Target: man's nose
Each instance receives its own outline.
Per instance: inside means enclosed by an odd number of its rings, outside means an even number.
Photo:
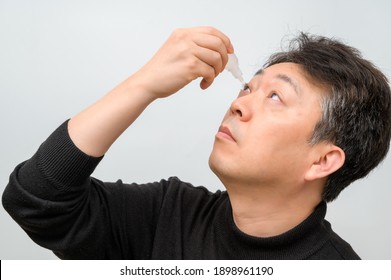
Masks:
[[[252,101],[253,98],[251,94],[247,94],[242,96],[241,96],[234,100],[231,105],[230,109],[231,113],[232,114],[239,118],[240,120],[245,122],[250,120],[252,116],[252,110],[253,112],[252,106],[253,102]]]

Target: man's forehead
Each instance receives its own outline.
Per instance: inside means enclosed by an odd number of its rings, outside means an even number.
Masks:
[[[276,79],[285,83],[292,87],[296,94],[299,95],[301,91],[300,86],[300,79],[298,79],[298,75],[302,76],[300,67],[298,64],[290,63],[285,63],[281,64],[276,64],[263,69],[258,70],[253,77],[262,76],[266,76],[272,79]]]
[[[288,75],[287,74],[303,76],[304,72],[304,71],[301,65],[296,63],[288,62],[284,62],[280,63],[274,64],[268,66],[264,68],[262,68],[257,71],[254,76],[258,75],[262,75],[272,73],[278,72],[284,74]]]

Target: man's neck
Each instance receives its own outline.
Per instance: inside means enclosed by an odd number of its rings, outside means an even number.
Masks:
[[[320,203],[321,199],[319,192],[313,188],[304,189],[294,195],[290,194],[289,195],[269,189],[260,187],[258,188],[227,188],[232,207],[234,221],[237,227],[243,232],[249,235],[259,237],[269,237],[278,235],[284,233],[298,225],[308,217],[314,210],[316,206]]]

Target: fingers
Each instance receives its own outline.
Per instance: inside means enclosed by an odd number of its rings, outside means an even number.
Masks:
[[[210,65],[215,68],[216,75],[223,71],[225,66],[228,61],[228,52],[224,43],[220,38],[212,35],[200,34],[195,34],[193,39],[195,44],[200,47],[196,52],[197,57]]]
[[[192,29],[193,33],[194,32],[192,37],[193,41],[198,47],[194,51],[194,55],[200,60],[206,64],[200,69],[201,73],[202,80],[200,84],[200,88],[204,89],[208,88],[213,82],[215,77],[219,75],[224,69],[228,61],[228,53],[233,53],[234,50],[229,38],[224,34],[220,31],[214,28],[210,27],[197,27]],[[212,73],[211,68],[214,68]]]
[[[230,39],[223,33],[217,29],[212,27],[194,27],[193,30],[198,33],[202,33],[215,36],[216,37],[220,38],[224,44],[226,48],[228,53],[233,53],[234,51],[233,45],[231,43]]]
[[[227,36],[220,31],[212,27],[195,27],[193,28],[183,29],[179,29],[175,30],[172,36],[173,38],[174,44],[178,44],[180,42],[190,42],[189,49],[195,46],[197,46],[204,50],[197,50],[193,49],[193,52],[198,55],[199,59],[205,59],[205,62],[213,66],[216,70],[216,75],[222,71],[223,71],[225,66],[228,61],[228,53],[233,53],[234,50],[230,40]],[[207,54],[206,50],[210,51],[219,53],[221,62],[216,61],[217,56],[215,53]],[[200,56],[200,53],[205,54]]]
[[[201,88],[205,89],[212,84],[216,76],[222,72],[228,60],[228,53],[233,53],[233,47],[228,37],[217,29],[210,27],[194,27],[196,28],[179,29],[175,30],[163,46],[159,50],[145,68],[151,69],[147,72],[154,74],[159,73],[158,78],[168,85],[162,90],[165,94],[159,93],[160,96],[167,96],[175,92],[193,80],[202,77]],[[165,69],[163,78],[161,68]]]
[[[207,59],[201,59],[198,57],[191,63],[193,63],[191,68],[194,69],[194,73],[196,77],[201,77],[203,78],[200,84],[200,88],[204,89],[208,88],[213,82],[218,73],[216,75],[216,71],[215,68],[205,61]],[[220,57],[220,56],[216,51],[215,53],[216,55]],[[205,53],[209,53],[211,52],[205,51]]]
[[[194,54],[199,60],[213,68],[214,72],[213,70],[214,77],[218,76],[224,69],[225,64],[227,61],[227,56],[225,53],[226,58],[224,63],[221,53],[208,49],[200,47],[194,50]]]

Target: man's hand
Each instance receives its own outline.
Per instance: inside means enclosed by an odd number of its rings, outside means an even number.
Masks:
[[[233,53],[233,48],[227,36],[212,27],[200,27],[187,29],[179,29],[174,32],[167,41],[144,67],[116,87],[110,92],[97,102],[75,116],[68,123],[69,135],[76,146],[85,153],[92,156],[102,156],[112,144],[139,116],[148,105],[156,99],[169,96],[199,77],[203,78],[200,85],[202,89],[208,88],[213,82],[216,76],[224,69],[228,59],[227,53]]]
[[[178,91],[192,81],[200,77],[203,78],[200,84],[201,89],[207,89],[213,82],[216,76],[223,71],[228,60],[227,53],[233,53],[233,47],[228,37],[217,29],[210,27],[194,27],[196,28],[180,29],[175,30],[165,43],[145,66],[140,69],[132,78],[133,81],[138,83],[143,86],[144,92],[150,94],[155,98],[159,98],[166,97]]]

